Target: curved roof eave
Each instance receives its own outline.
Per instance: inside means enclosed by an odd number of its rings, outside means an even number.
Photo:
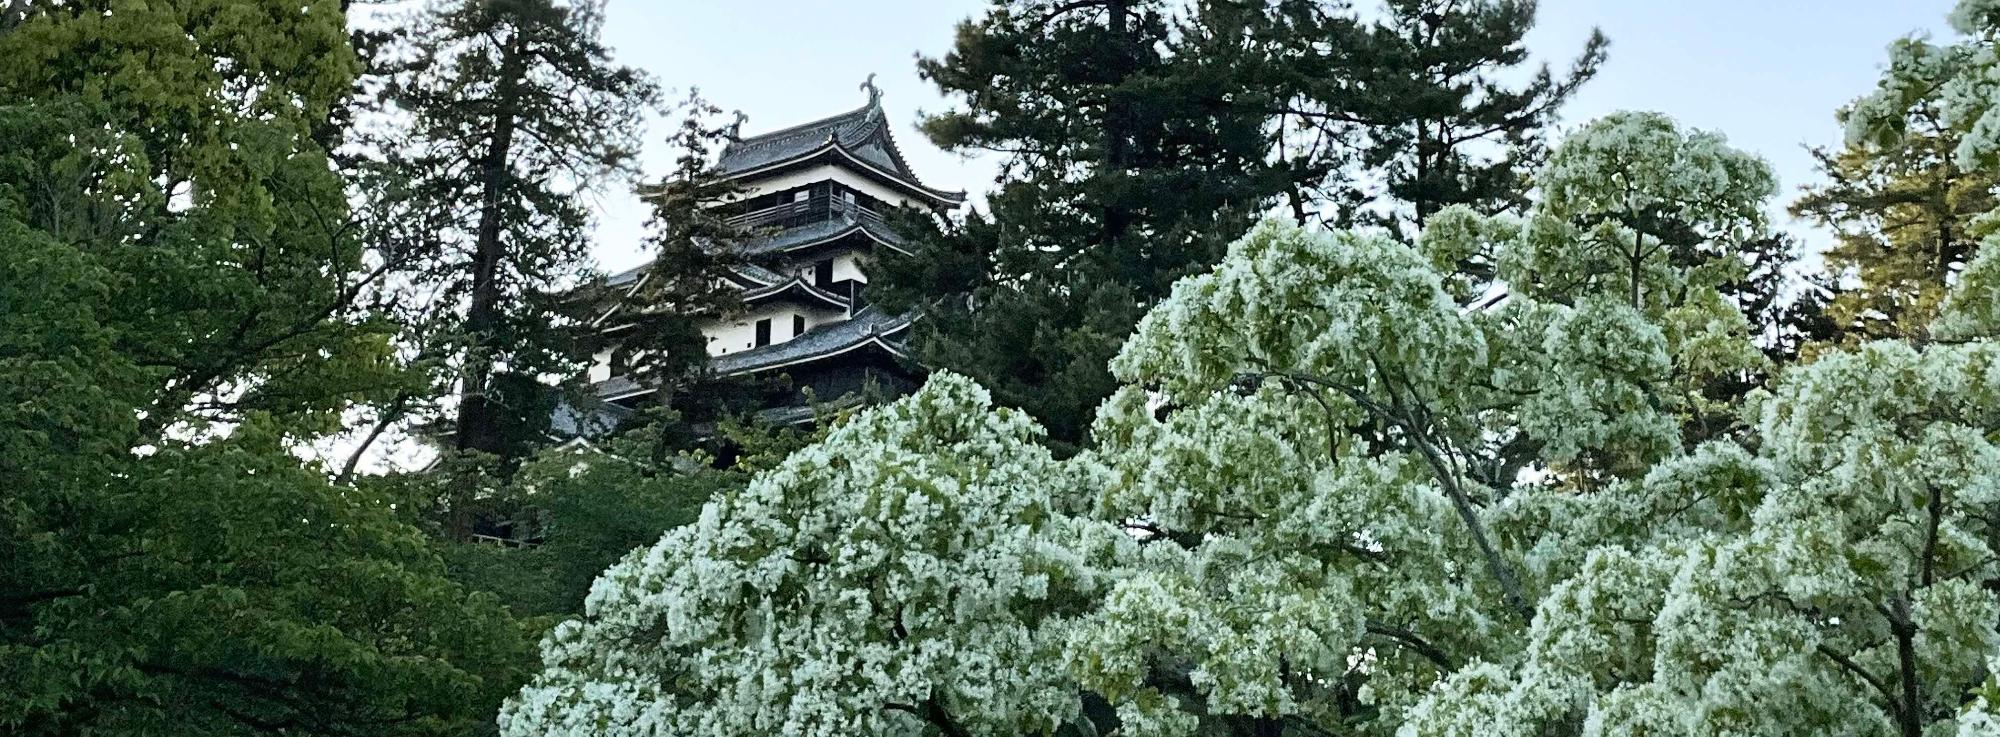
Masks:
[[[837,294],[820,289],[797,276],[786,282],[757,289],[742,295],[741,299],[746,303],[757,303],[793,293],[801,294],[835,308],[846,309],[851,305],[849,300]]]
[[[886,335],[870,335],[864,339],[831,351],[803,356],[780,363],[739,368],[718,373],[723,376],[734,376],[771,371],[843,355],[865,347],[874,346],[901,360],[909,358],[908,352],[887,339]]]
[[[855,154],[844,145],[830,137],[827,141],[817,147],[797,155],[780,159],[727,175],[725,179],[731,180],[748,178],[811,162],[832,153],[838,153],[840,157],[872,177],[898,186],[939,206],[954,207],[963,204],[967,196],[965,192],[950,192],[929,187],[903,173],[888,170]]]
[[[910,251],[899,243],[869,227],[866,221],[856,221],[847,227],[823,237],[775,249],[771,252],[786,253],[804,250],[835,242],[857,233],[867,236],[869,240],[881,246],[905,255],[911,255]]]

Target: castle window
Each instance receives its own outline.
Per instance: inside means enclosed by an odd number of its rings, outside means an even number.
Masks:
[[[770,345],[772,336],[772,319],[766,318],[757,321],[755,325],[755,335],[754,346],[760,346]]]
[[[793,314],[793,329],[792,334],[794,338],[804,333],[806,329],[806,322],[803,315]]]

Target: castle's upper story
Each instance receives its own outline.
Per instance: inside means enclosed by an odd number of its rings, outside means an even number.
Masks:
[[[871,77],[866,104],[848,112],[775,131],[737,138],[724,148],[716,163],[717,173],[735,181],[740,197],[726,205],[732,222],[758,235],[733,246],[758,261],[730,275],[746,309],[702,326],[715,372],[726,375],[782,371],[793,373],[825,372],[831,363],[854,363],[870,353],[901,360],[901,338],[910,321],[902,316],[881,314],[866,303],[867,263],[880,249],[902,250],[902,241],[885,223],[891,208],[953,209],[964,202],[965,194],[932,188],[916,176],[898,148]],[[623,376],[621,357],[608,350],[600,356],[590,375],[602,397],[616,401],[650,392]],[[608,287],[630,286],[645,278],[650,264],[610,277]],[[617,330],[615,313],[599,321],[601,330]]]

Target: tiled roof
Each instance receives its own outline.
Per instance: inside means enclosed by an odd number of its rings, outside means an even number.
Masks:
[[[802,155],[817,149],[830,141],[837,142],[874,163],[896,171],[901,169],[881,146],[874,146],[879,155],[863,154],[886,121],[877,101],[872,100],[869,104],[855,110],[773,132],[740,138],[724,148],[717,163],[718,172],[725,175],[749,170]]]
[[[574,404],[567,398],[561,398],[551,416],[550,432],[558,437],[577,438],[596,437],[610,432],[632,415],[633,411],[624,407],[606,402],[586,400],[589,406],[585,407]]]
[[[816,327],[799,336],[783,342],[713,357],[710,363],[713,370],[724,375],[756,372],[840,353],[872,340],[883,340],[895,344],[892,337],[909,325],[911,317],[903,315],[889,315],[875,309],[864,309],[848,320]]]
[[[591,385],[592,390],[598,397],[606,399],[613,399],[637,393],[643,393],[643,388],[629,375],[619,375]]]
[[[860,218],[853,221],[835,219],[797,226],[739,243],[740,252],[752,257],[774,254],[844,238],[855,233],[864,233],[881,243],[900,250],[905,241],[877,218]],[[771,286],[785,283],[792,278],[766,267],[746,263],[731,267],[742,279],[763,286],[745,287],[745,296]],[[628,287],[638,282],[653,265],[649,262],[605,278],[608,287]]]
[[[737,275],[749,281],[767,285],[784,281],[787,277],[772,270],[761,266],[746,263],[730,267]],[[606,286],[615,287],[628,286],[639,281],[651,267],[654,262],[648,262],[639,266],[608,276],[605,281]]]
[[[790,340],[748,350],[711,357],[710,366],[716,373],[726,375],[750,373],[782,367],[837,354],[877,341],[890,350],[901,354],[900,335],[913,319],[906,315],[890,315],[871,308],[865,308],[850,319],[816,327]],[[648,390],[628,376],[617,376],[591,386],[597,397],[611,399],[644,393]]]
[[[605,282],[607,286],[623,286],[637,282],[652,265],[650,261],[644,264],[608,276]]]
[[[939,190],[924,185],[901,154],[879,101],[879,95],[871,94],[870,102],[858,109],[776,131],[740,138],[725,146],[717,161],[717,173],[728,176],[798,159],[822,150],[830,145],[844,151],[941,200],[952,203],[963,202],[964,193]]]
[[[744,241],[739,247],[744,254],[759,255],[781,252],[836,239],[852,233],[864,232],[881,242],[899,248],[904,244],[904,240],[876,218],[865,217],[848,220],[835,218],[792,227],[773,233]]]
[[[812,300],[837,309],[847,309],[852,302],[848,296],[821,289],[802,279],[796,277],[784,282],[743,291],[739,296],[745,303],[752,304],[777,297],[788,296],[798,299]]]

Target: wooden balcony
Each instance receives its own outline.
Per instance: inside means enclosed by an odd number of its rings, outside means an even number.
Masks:
[[[883,214],[865,207],[827,195],[817,195],[806,199],[736,215],[727,219],[730,224],[748,229],[787,228],[814,223],[836,220],[851,222],[866,220],[878,224],[883,223]]]

